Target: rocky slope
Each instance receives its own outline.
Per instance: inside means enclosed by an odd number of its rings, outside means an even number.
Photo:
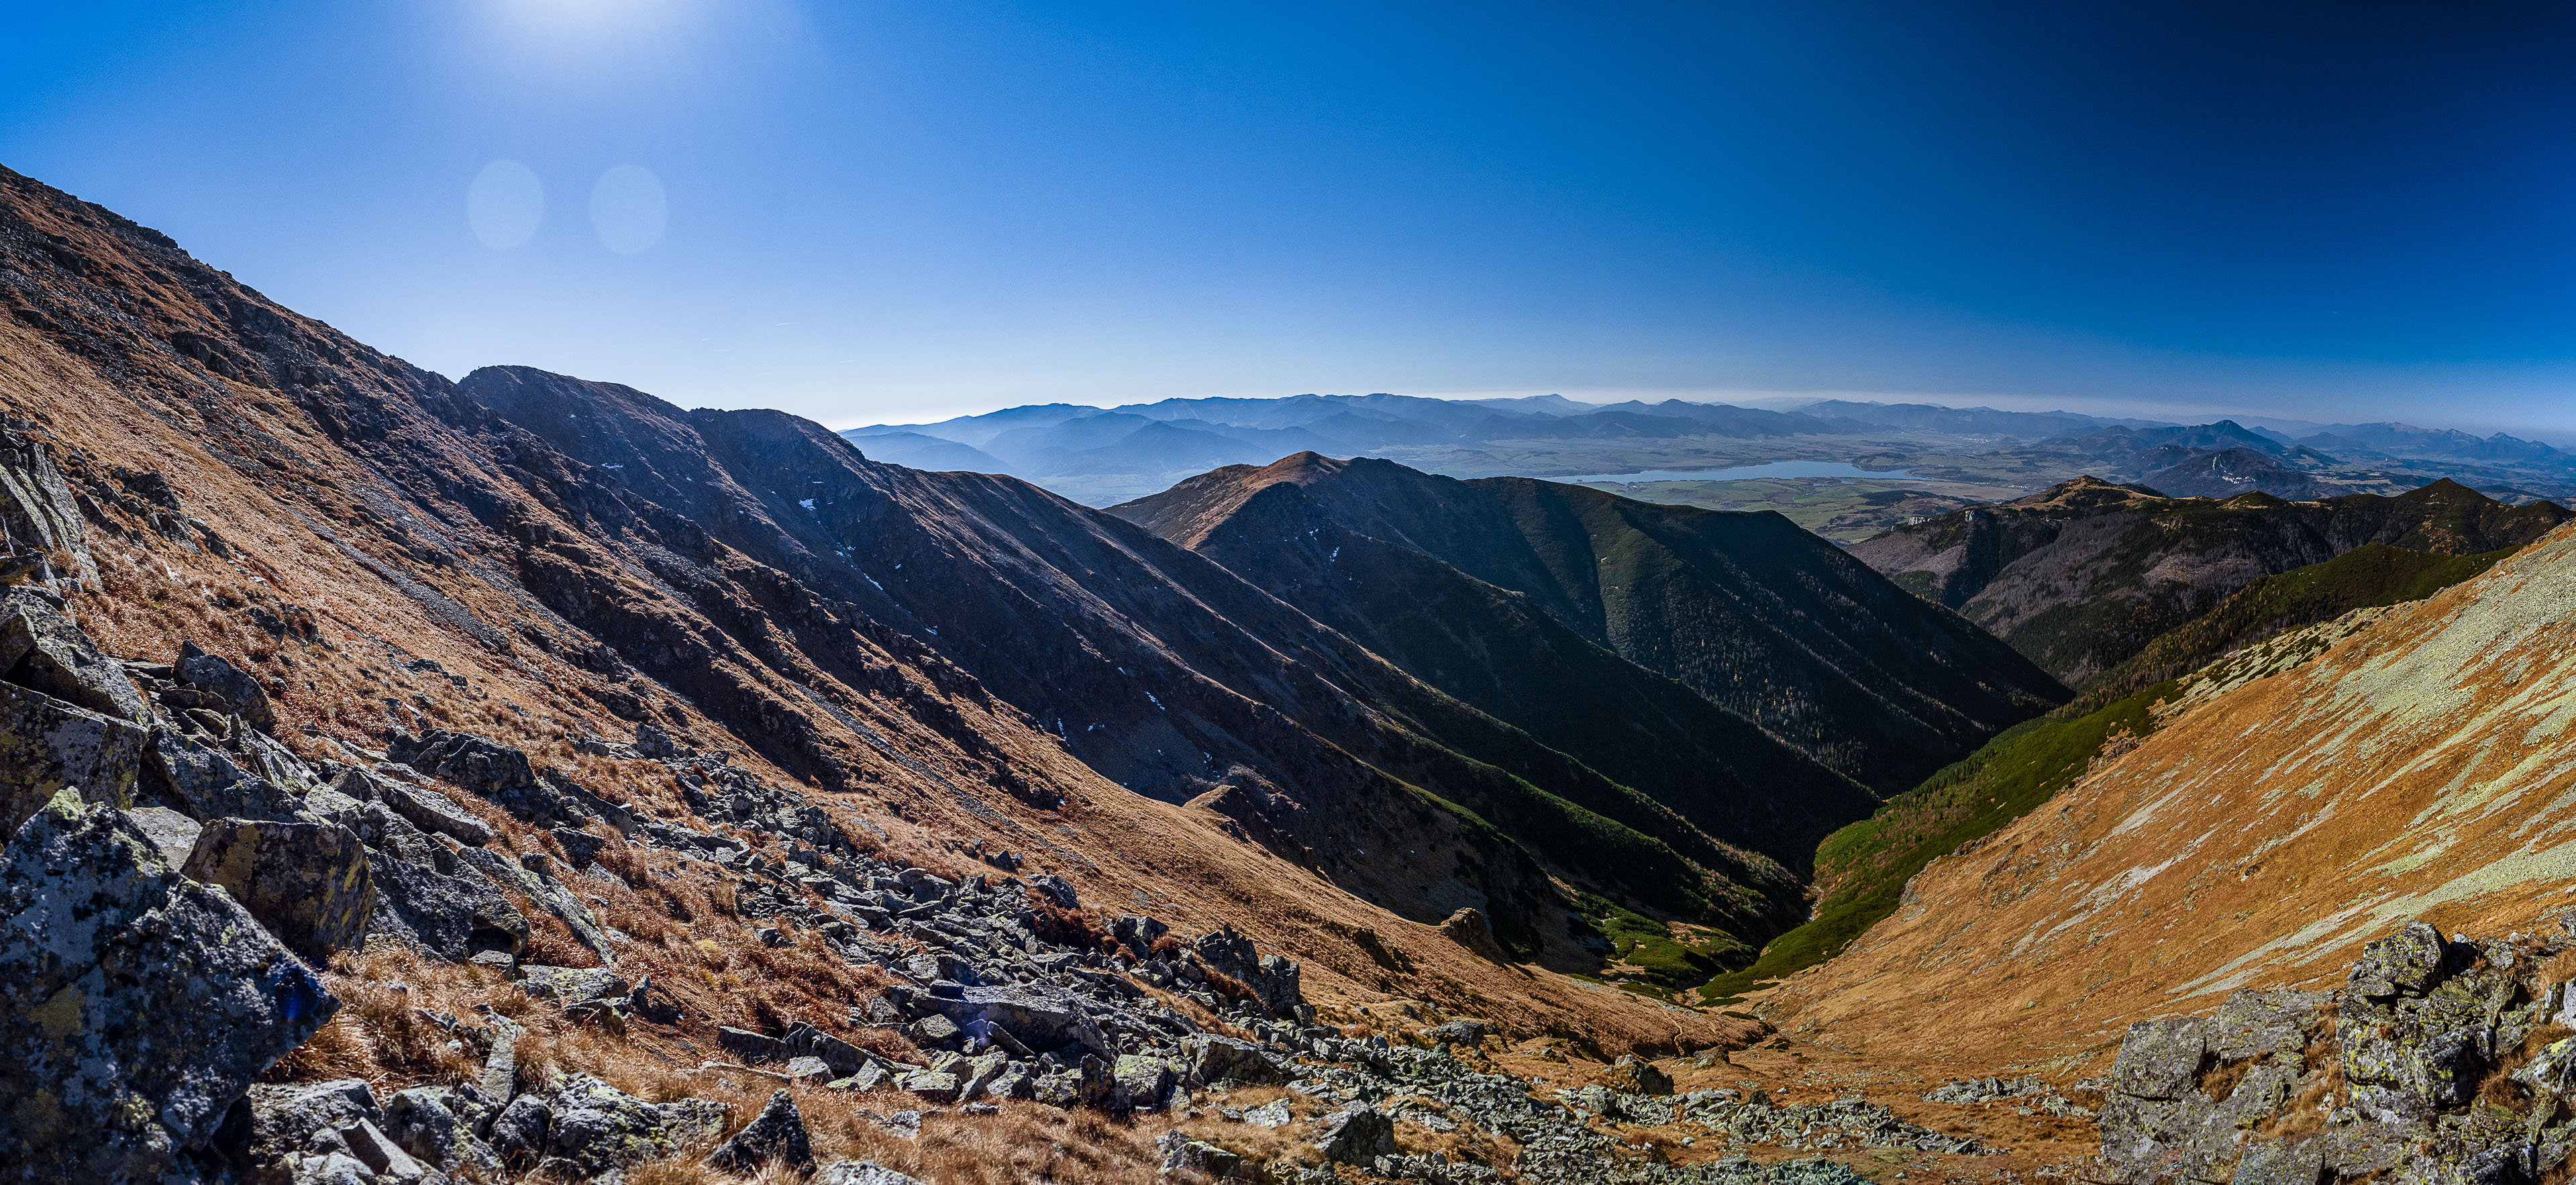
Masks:
[[[1902,788],[2064,695],[2047,677],[1954,616],[1923,606],[1776,514],[1729,514],[1636,502],[1586,488],[1514,478],[1455,481],[1376,460],[1337,461],[1302,453],[1266,467],[1221,469],[1115,509],[1360,639],[1424,679],[1547,737],[1595,736],[1602,766],[1660,760],[1632,744],[1665,721],[1738,754],[1761,751],[1663,681],[1640,678],[1633,668],[1654,672],[1882,793]],[[1851,798],[1807,795],[1814,804],[1770,827],[1810,842],[1812,822],[1849,808]],[[1610,705],[1565,704],[1545,690],[1559,670],[1577,687],[1614,688]],[[1641,770],[1640,786],[1669,780]],[[1681,747],[1684,765],[1703,760]]]
[[[2108,1079],[2099,1180],[2143,1184],[2182,1180],[2502,1182],[2557,1179],[2576,1153],[2576,1128],[2566,1104],[2576,1087],[2576,1011],[2570,1011],[2568,931],[2449,941],[2425,922],[2412,922],[2367,946],[2342,980],[2316,991],[2240,989],[2206,1017],[2171,1017],[2132,1025]]]
[[[2553,502],[2510,507],[2446,479],[2398,496],[2352,495],[2296,504],[2256,492],[2218,500],[2164,497],[2153,489],[2079,477],[2027,498],[1954,512],[1856,544],[1850,553],[1905,587],[1964,614],[2070,684],[2081,685],[2260,577],[2320,562],[2370,542],[2452,557],[2524,545],[2570,516]]]

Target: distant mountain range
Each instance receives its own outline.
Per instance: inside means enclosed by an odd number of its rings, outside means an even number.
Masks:
[[[1545,477],[1754,464],[1773,459],[1868,458],[1880,469],[1907,467],[1925,480],[1997,480],[1993,465],[2021,474],[2025,492],[2082,472],[2182,496],[2226,497],[2252,490],[2296,500],[2365,492],[2390,494],[2447,476],[2511,501],[2576,496],[2576,456],[2540,442],[2391,423],[2314,425],[2281,420],[2253,428],[2230,418],[2196,426],[2084,414],[1823,399],[1787,411],[1678,400],[1593,405],[1559,397],[1446,400],[1383,394],[1179,399],[1107,408],[1062,404],[1034,405],[922,425],[875,425],[841,432],[874,459],[932,471],[1005,472],[1097,506],[1141,496],[1218,467],[1267,463],[1299,451],[1339,457],[1376,456],[1455,476],[1518,475]]]

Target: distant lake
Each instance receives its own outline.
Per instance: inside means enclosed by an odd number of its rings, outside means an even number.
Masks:
[[[1848,463],[1813,461],[1782,461],[1750,466],[1689,470],[1651,470],[1620,474],[1601,474],[1543,479],[1571,483],[1603,482],[1630,483],[1665,481],[1725,481],[1792,478],[1852,478],[1890,480],[1925,480],[1911,477],[1908,469],[1878,471],[1865,470]]]

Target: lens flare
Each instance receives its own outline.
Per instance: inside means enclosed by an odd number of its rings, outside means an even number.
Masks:
[[[637,254],[654,246],[663,236],[667,223],[667,201],[662,184],[652,172],[636,165],[620,165],[606,171],[595,184],[591,195],[590,212],[596,234],[605,247],[620,254]]]
[[[532,170],[515,160],[499,159],[485,165],[470,184],[467,196],[467,218],[477,238],[488,247],[498,250],[515,247],[531,239],[543,218],[544,202],[543,184]]]

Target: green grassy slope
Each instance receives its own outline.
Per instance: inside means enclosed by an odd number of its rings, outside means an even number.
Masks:
[[[2374,543],[2364,545],[2331,560],[2260,579],[2238,591],[2215,609],[2158,637],[2139,652],[2086,685],[2078,708],[2104,704],[2142,687],[2196,670],[2226,653],[2276,633],[2327,620],[2355,609],[2419,600],[2483,572],[2517,549],[2506,548],[2468,556],[2441,555]]]

